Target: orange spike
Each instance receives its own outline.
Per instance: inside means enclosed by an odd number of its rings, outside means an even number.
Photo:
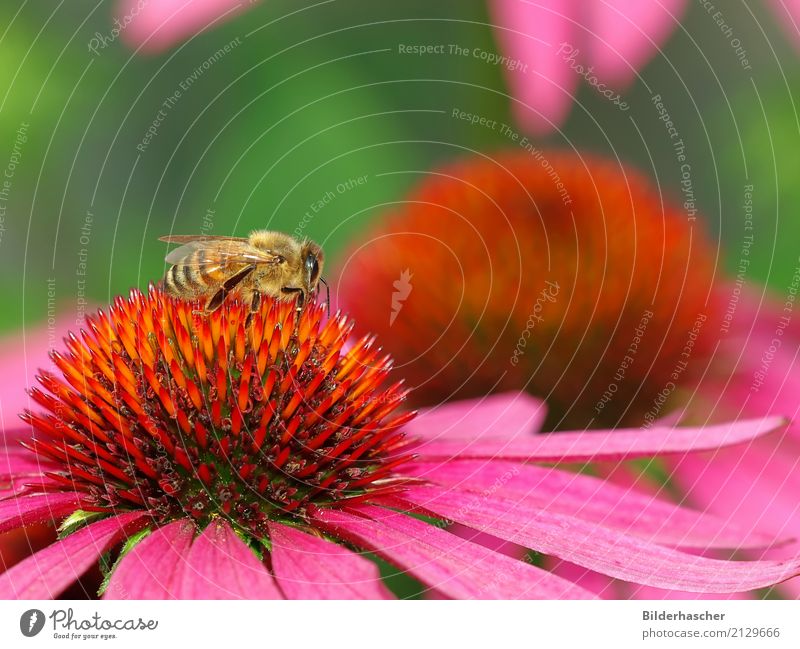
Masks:
[[[227,376],[223,367],[219,365],[216,370],[215,375],[215,385],[217,392],[217,399],[221,401],[225,401],[227,394]]]
[[[179,388],[186,389],[186,380],[185,376],[183,372],[179,366],[176,360],[173,359],[169,366],[170,368],[170,374],[174,381],[175,381]]]
[[[247,339],[244,327],[244,323],[239,323],[239,325],[235,337],[234,354],[238,363],[242,363],[244,360]]]
[[[186,386],[186,390],[195,408],[199,412],[205,409],[204,397],[201,391],[195,382],[190,379],[185,379]]]
[[[207,443],[208,431],[202,423],[199,418],[196,418],[194,424],[195,437],[201,449],[207,449]]]
[[[183,432],[187,435],[191,433],[192,429],[192,425],[188,418],[187,414],[182,410],[178,410],[177,415],[177,421],[179,426]]]
[[[240,378],[237,404],[240,411],[245,411],[249,400],[250,382],[252,368],[254,360],[252,354],[250,354],[244,364],[241,373]]]

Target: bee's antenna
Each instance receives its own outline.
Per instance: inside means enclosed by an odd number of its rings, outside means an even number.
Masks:
[[[330,290],[328,284],[324,278],[320,277],[319,281],[326,286],[326,302],[327,316],[330,317]]]

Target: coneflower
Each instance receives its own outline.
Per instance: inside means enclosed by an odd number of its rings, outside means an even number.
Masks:
[[[704,323],[717,317],[714,293],[715,255],[693,215],[671,204],[639,173],[590,155],[533,150],[467,157],[424,176],[401,204],[351,246],[353,252],[342,259],[339,298],[363,330],[377,333],[398,362],[396,372],[413,386],[412,400],[421,405],[510,389],[524,389],[545,399],[551,409],[551,426],[642,423],[651,403],[672,383],[677,389],[689,375],[700,369],[713,341]]]
[[[797,419],[800,333],[796,317],[800,269],[793,275],[781,301],[742,281],[728,283],[714,272],[714,254],[692,212],[676,207],[639,174],[591,156],[533,152],[467,158],[425,178],[402,206],[353,247],[354,253],[343,260],[340,299],[370,330],[381,331],[399,364],[396,371],[421,387],[415,398],[421,402],[494,389],[526,389],[545,398],[557,409],[551,427],[568,420],[594,426],[609,416],[627,418],[648,427],[658,420],[705,422],[778,414]],[[650,463],[649,486],[749,527],[795,538],[800,534],[800,505],[797,500],[800,429],[795,421],[783,434],[728,448]],[[646,598],[687,597],[689,593],[620,586],[597,578],[606,593],[637,594]],[[591,467],[617,482],[630,485],[643,477],[626,465]],[[794,556],[792,546],[750,556],[784,559]],[[800,580],[790,580],[776,592],[797,598]],[[393,280],[412,275],[402,295]],[[562,565],[558,574],[587,574]]]
[[[398,413],[406,390],[397,383],[382,388],[391,364],[369,337],[349,344],[350,322],[340,315],[325,320],[323,307],[312,304],[299,312],[292,305],[265,300],[257,312],[233,302],[210,315],[197,312],[198,304],[178,301],[153,289],[118,299],[108,311],[89,318],[85,330],[66,339],[66,352],[51,355],[59,373],[42,372],[32,398],[40,407],[23,415],[31,428],[7,431],[0,453],[0,533],[47,521],[59,523],[60,539],[0,574],[0,598],[55,597],[102,558],[104,596],[132,598],[378,598],[390,596],[371,557],[379,556],[445,597],[592,597],[581,586],[527,562],[507,557],[478,542],[484,533],[621,579],[658,587],[717,592],[735,591],[772,584],[799,573],[800,561],[737,562],[708,559],[673,549],[679,547],[743,548],[768,545],[775,539],[593,478],[529,463],[636,457],[714,448],[755,438],[783,424],[778,416],[704,428],[604,431],[536,437],[545,405],[527,395],[510,393],[414,413]],[[473,531],[466,539],[444,529],[453,520]]]

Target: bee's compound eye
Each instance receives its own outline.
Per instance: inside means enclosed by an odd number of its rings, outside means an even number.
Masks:
[[[312,282],[316,281],[319,275],[319,264],[317,259],[315,255],[309,254],[306,258],[305,262],[305,266],[308,273]]]

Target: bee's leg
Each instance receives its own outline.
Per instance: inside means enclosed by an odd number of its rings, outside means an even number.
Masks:
[[[224,288],[219,288],[215,294],[210,298],[206,306],[206,311],[210,313],[219,309],[222,305],[228,293]]]
[[[288,287],[284,287],[280,290],[283,294],[288,295],[297,294],[296,298],[297,312],[302,311],[303,307],[305,303],[305,294],[304,289],[300,288]]]
[[[220,307],[226,298],[256,267],[251,264],[238,271],[224,282],[208,302],[205,309],[210,312],[214,311]]]
[[[302,288],[284,287],[280,290],[286,295],[296,294],[296,315],[294,327],[294,332],[296,335],[299,328],[302,313],[305,303],[305,293]]]
[[[255,290],[252,297],[250,311],[247,316],[245,324],[246,327],[249,327],[252,321],[254,314],[258,312],[261,301],[261,295],[259,291]]]
[[[330,291],[329,286],[327,282],[324,278],[320,277],[319,282],[325,286],[326,290],[326,310],[328,318],[330,318]],[[319,285],[317,289],[319,295]]]

